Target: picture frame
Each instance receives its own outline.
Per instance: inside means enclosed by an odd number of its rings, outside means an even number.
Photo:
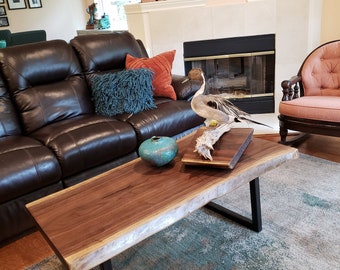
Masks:
[[[41,0],[27,0],[28,2],[29,8],[42,8],[42,5]]]
[[[7,17],[0,17],[0,27],[5,27],[9,26],[9,22]]]
[[[10,10],[17,9],[23,9],[27,8],[25,0],[7,0],[8,9]]]
[[[6,10],[5,6],[0,6],[0,16],[4,16],[8,14],[6,14]]]

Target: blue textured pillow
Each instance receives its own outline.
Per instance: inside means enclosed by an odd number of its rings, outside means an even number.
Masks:
[[[156,108],[153,97],[153,88],[152,83],[153,77],[153,73],[150,69],[146,69],[123,70],[119,72],[97,75],[92,80],[92,98],[94,102],[96,113],[107,116],[113,116],[118,114],[127,113],[135,114],[141,111]]]

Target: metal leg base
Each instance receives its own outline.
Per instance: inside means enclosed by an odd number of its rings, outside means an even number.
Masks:
[[[99,266],[101,270],[113,270],[113,269],[112,265],[111,260],[109,260],[99,265]]]
[[[208,203],[208,204],[204,206],[208,209],[213,211],[223,216],[240,224],[257,232],[261,232],[262,228],[261,207],[260,202],[259,178],[256,178],[249,183],[250,187],[250,196],[251,202],[252,218],[250,219],[239,214],[233,211],[229,210],[222,206],[213,202]]]

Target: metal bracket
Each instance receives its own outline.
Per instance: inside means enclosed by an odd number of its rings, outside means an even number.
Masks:
[[[216,203],[211,202],[204,206],[208,209],[213,211],[223,216],[240,224],[241,225],[251,229],[259,233],[262,229],[261,207],[260,200],[260,194],[259,179],[258,177],[249,182],[250,189],[251,209],[252,214],[252,218],[250,219],[241,215],[222,206]]]

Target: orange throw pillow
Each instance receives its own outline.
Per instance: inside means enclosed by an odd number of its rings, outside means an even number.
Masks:
[[[151,69],[154,73],[154,78],[152,83],[154,88],[153,95],[160,97],[167,97],[176,100],[177,98],[176,94],[172,85],[171,86],[172,79],[171,72],[176,50],[171,51],[162,53],[151,58],[136,58],[128,54],[127,53],[126,60],[126,69],[131,69],[146,68]]]

